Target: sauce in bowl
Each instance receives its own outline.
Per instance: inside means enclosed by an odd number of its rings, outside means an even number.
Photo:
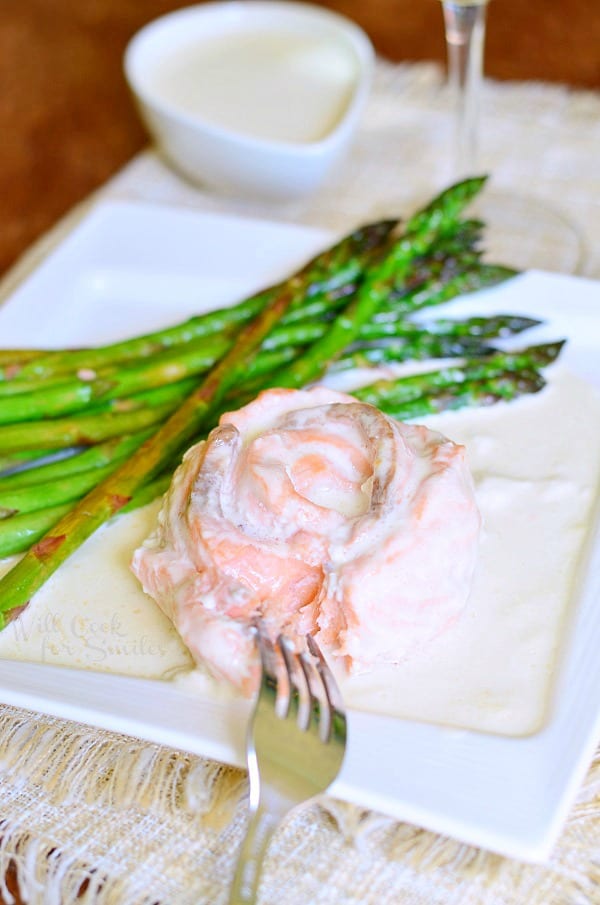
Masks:
[[[322,37],[282,30],[227,34],[208,41],[201,38],[163,61],[151,74],[149,85],[156,98],[186,114],[197,117],[215,126],[256,138],[282,142],[307,143],[322,140],[336,127],[344,115],[353,96],[358,76],[358,62],[351,47]]]
[[[125,73],[142,118],[163,156],[180,174],[203,187],[248,197],[273,200],[296,198],[314,191],[332,173],[349,148],[368,94],[373,69],[374,51],[366,34],[348,19],[314,4],[268,0],[229,0],[197,5],[171,13],[145,26],[129,43],[124,60]]]

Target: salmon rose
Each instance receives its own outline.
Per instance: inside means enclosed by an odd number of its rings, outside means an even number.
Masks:
[[[256,680],[251,621],[259,616],[272,638],[281,632],[296,639],[310,632],[327,653],[351,671],[365,671],[377,663],[398,663],[448,627],[465,607],[476,559],[480,521],[463,448],[424,427],[399,423],[349,396],[320,387],[304,391],[269,389],[238,411],[225,414],[208,438],[187,451],[163,503],[155,532],[134,555],[133,568],[144,588],[170,617],[195,659],[217,676],[225,676],[247,692]]]

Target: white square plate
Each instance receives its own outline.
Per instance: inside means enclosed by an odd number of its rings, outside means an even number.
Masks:
[[[600,729],[600,612],[596,606],[600,590],[600,544],[594,543],[569,645],[555,689],[553,707],[544,728],[528,738],[507,738],[355,712],[350,712],[348,757],[331,794],[423,826],[515,857],[536,860],[548,855],[592,755]],[[283,276],[328,242],[325,232],[146,205],[107,203],[97,206],[63,244],[24,282],[0,310],[0,347],[97,344],[171,323],[208,308],[228,304]],[[126,733],[241,765],[248,705],[199,698],[166,682],[79,671],[46,665],[0,660],[0,699],[8,703]],[[509,310],[545,319],[547,336],[570,338],[563,358],[568,367],[600,387],[597,322],[600,288],[595,282],[533,272],[457,303],[460,313],[486,309]]]

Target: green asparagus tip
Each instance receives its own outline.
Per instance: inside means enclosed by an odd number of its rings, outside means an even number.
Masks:
[[[563,339],[532,347],[531,351],[535,352],[536,360],[536,364],[539,368],[552,363],[558,358],[562,349],[566,343],[566,339]]]
[[[499,328],[498,337],[504,337],[519,334],[542,324],[541,320],[518,315],[502,316],[497,318],[498,322],[505,321]],[[490,318],[491,322],[495,318]]]

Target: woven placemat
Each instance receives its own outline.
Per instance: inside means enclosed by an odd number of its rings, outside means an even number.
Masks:
[[[9,707],[0,707],[0,876],[13,860],[24,898],[33,905],[64,905],[77,899],[102,905],[215,905],[225,903],[236,852],[244,831],[246,780],[241,771],[177,751]],[[527,865],[477,849],[354,806],[327,799],[288,819],[277,834],[266,863],[260,901],[265,905],[343,905],[347,903],[421,903],[425,905],[574,905],[600,902],[600,759],[595,759],[554,853],[545,865]],[[379,61],[373,91],[353,153],[328,186],[311,200],[275,206],[218,197],[182,182],[151,150],[139,156],[102,190],[70,214],[21,259],[0,288],[3,298],[63,239],[99,197],[171,204],[341,230],[375,216],[409,211],[451,180],[451,120],[449,99],[440,69],[432,65],[393,66]],[[600,141],[600,96],[539,84],[485,84],[481,169],[493,173],[494,188],[504,196],[515,235],[499,242],[494,255],[516,265],[549,261],[549,269],[574,270],[600,278],[600,172],[596,163]],[[564,248],[543,224],[564,221],[574,240]]]

